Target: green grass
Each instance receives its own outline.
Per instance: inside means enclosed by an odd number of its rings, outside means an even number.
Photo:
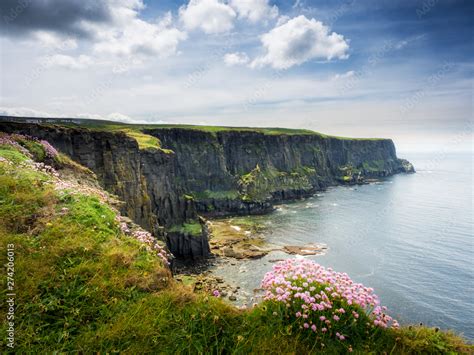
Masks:
[[[179,233],[194,236],[200,236],[202,233],[202,228],[200,223],[198,222],[194,222],[192,223],[184,223],[181,225],[175,225],[169,228],[169,232]]]
[[[262,169],[257,165],[253,170],[240,176],[239,183],[242,200],[247,201],[260,201],[269,198],[274,192],[290,190],[305,190],[309,191],[313,188],[310,179],[316,177],[316,169],[306,166],[305,166],[289,171],[279,171],[275,169]]]
[[[226,190],[222,191],[222,190],[218,191],[204,190],[206,191],[199,192],[195,192],[191,195],[193,195],[195,199],[199,200],[210,199],[216,199],[218,200],[229,199],[231,200],[239,198],[239,192],[236,190]]]
[[[116,223],[114,210],[96,197],[55,191],[48,176],[37,172],[26,166],[11,165],[0,160],[0,250],[5,251],[8,244],[14,244],[15,256],[15,353],[102,353],[233,354],[313,353],[323,350],[327,353],[345,353],[350,344],[356,353],[375,353],[408,354],[473,352],[462,339],[453,334],[424,327],[403,328],[399,330],[385,330],[379,329],[353,337],[345,342],[319,339],[310,332],[299,329],[281,304],[267,302],[249,310],[240,310],[218,299],[205,294],[195,294],[187,287],[174,282],[168,269],[162,265],[159,259],[135,240],[122,234]],[[3,304],[7,296],[6,277],[1,277],[0,300]],[[0,342],[2,353],[11,353],[2,335]],[[0,150],[0,156],[9,159],[12,150]],[[194,230],[199,225],[192,223],[181,226],[186,230]],[[6,335],[6,322],[1,322],[0,332]],[[6,264],[6,253],[1,252],[0,263]],[[6,308],[1,307],[0,317],[5,320]]]
[[[160,142],[158,138],[145,134],[137,130],[129,129],[121,129],[119,130],[125,133],[130,137],[134,138],[137,142],[139,146],[140,149],[155,148],[160,148]]]
[[[5,158],[16,164],[20,163],[27,160],[29,158],[22,154],[12,147],[8,145],[0,145],[0,156]]]

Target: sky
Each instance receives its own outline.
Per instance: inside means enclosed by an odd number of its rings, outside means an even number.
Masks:
[[[99,118],[134,123],[177,123],[213,125],[303,128],[341,136],[393,138],[399,151],[422,150],[436,151],[472,150],[473,82],[473,25],[474,1],[452,0],[200,0],[181,1],[112,0],[3,0],[0,4],[0,115]]]

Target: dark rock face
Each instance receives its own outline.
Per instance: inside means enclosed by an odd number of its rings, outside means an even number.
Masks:
[[[397,158],[393,142],[389,139],[371,140],[344,139],[307,134],[295,135],[272,135],[249,131],[230,131],[206,132],[181,128],[163,129],[147,129],[147,133],[160,139],[163,147],[173,150],[176,154],[174,163],[184,189],[195,197],[197,212],[210,216],[215,216],[265,213],[272,210],[272,204],[277,201],[296,199],[311,195],[317,190],[340,183],[363,182],[365,178],[375,178],[388,176],[401,172],[412,172],[413,168],[409,162]]]
[[[202,232],[200,236],[193,235],[180,233],[168,232],[166,236],[166,242],[169,249],[173,255],[178,256],[184,256],[189,257],[195,259],[199,259],[204,258],[210,255],[210,249],[208,239],[209,231],[204,219],[199,218],[202,228]]]
[[[265,134],[254,131],[240,131],[228,130],[209,132],[183,128],[165,128],[149,129],[144,132],[160,139],[162,147],[174,151],[169,152],[158,149],[139,149],[137,142],[123,133],[75,127],[1,121],[0,131],[25,134],[44,139],[79,163],[95,172],[99,181],[106,190],[119,196],[125,203],[122,212],[158,237],[166,241],[171,252],[176,256],[199,258],[210,255],[207,229],[204,222],[201,236],[165,232],[169,227],[187,222],[197,223],[199,214],[207,216],[262,214],[272,211],[274,202],[306,197],[321,189],[334,184],[359,182],[367,178],[383,177],[402,172],[414,172],[413,166],[407,161],[397,158],[392,140],[353,140],[306,134]]]

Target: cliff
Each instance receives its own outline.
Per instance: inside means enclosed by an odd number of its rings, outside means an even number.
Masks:
[[[34,123],[28,121],[14,122],[10,117],[0,120],[0,131],[25,134],[46,140],[76,161],[95,172],[101,185],[108,191],[120,197],[125,203],[121,212],[158,237],[166,241],[171,252],[176,256],[199,257],[209,255],[206,227],[198,215],[217,216],[233,214],[257,214],[271,211],[275,202],[304,197],[328,186],[343,183],[356,183],[368,178],[389,176],[396,173],[413,171],[412,164],[397,158],[393,141],[386,139],[350,139],[327,136],[309,131],[297,131],[281,129],[261,129],[209,127],[141,126],[103,124],[95,125],[81,120],[54,122],[35,119]]]
[[[243,214],[264,213],[271,209],[274,202],[307,196],[330,185],[341,183],[356,183],[368,178],[385,177],[396,173],[413,171],[411,164],[404,160],[397,158],[393,141],[388,139],[349,139],[325,136],[317,133],[301,133],[269,134],[264,131],[230,130],[209,131],[178,128],[158,128],[154,129],[144,129],[145,133],[159,138],[163,147],[173,150],[176,154],[173,162],[182,186],[195,201],[198,212],[207,215]]]

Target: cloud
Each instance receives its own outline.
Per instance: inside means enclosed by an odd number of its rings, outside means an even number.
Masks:
[[[82,26],[84,22],[99,23],[111,22],[111,14],[108,2],[92,0],[14,0],[2,0],[0,3],[0,11],[3,15],[0,24],[0,30],[11,35],[21,35],[38,30],[43,30],[61,33],[68,33],[76,35],[80,37],[86,37],[90,35]]]
[[[176,54],[179,43],[187,38],[187,34],[173,27],[172,26],[172,17],[169,11],[161,20],[155,23],[151,23],[137,18],[136,15],[130,16],[130,19],[124,23],[120,30],[112,29],[103,32],[99,41],[94,46],[94,51],[99,54],[126,56],[128,55],[137,54],[157,56],[161,58],[167,57]]]
[[[129,116],[121,113],[116,112],[105,115],[86,113],[82,113],[74,115],[67,117],[80,118],[86,119],[105,120],[114,121],[118,122],[129,123],[136,123],[137,121],[133,119]]]
[[[278,7],[275,5],[271,7],[268,0],[255,0],[251,1],[247,0],[231,0],[230,5],[235,9],[236,9],[239,15],[239,18],[244,18],[249,20],[250,22],[255,23],[261,20],[272,19],[276,18],[278,15]]]
[[[70,69],[83,69],[88,67],[93,64],[92,58],[86,55],[79,55],[78,57],[74,57],[67,55],[60,54],[56,54],[48,57],[44,57],[42,60],[44,65],[49,68],[52,67],[62,67]]]
[[[237,52],[233,53],[229,53],[225,54],[224,59],[224,63],[228,66],[244,65],[248,63],[249,62],[249,58],[247,54],[243,52]]]
[[[261,41],[266,53],[262,56],[256,58],[251,64],[252,67],[258,67],[269,65],[276,69],[286,69],[303,63],[310,60],[319,58],[329,60],[336,58],[343,59],[349,58],[347,52],[349,48],[348,43],[343,36],[334,32],[330,33],[330,29],[314,19],[309,19],[302,15],[288,21],[282,25],[276,27],[267,33],[261,36]]]
[[[336,80],[350,78],[354,76],[355,75],[355,71],[351,70],[352,71],[348,71],[342,74],[337,74],[332,77],[333,80]]]
[[[105,115],[86,113],[82,113],[74,115],[64,116],[62,117],[67,117],[87,119],[104,120],[119,122],[126,123],[148,123],[152,122],[154,124],[165,124],[170,122],[152,119],[151,121],[146,119],[133,118],[127,115],[117,112],[116,112]]]
[[[173,20],[170,12],[157,21],[146,21],[138,17],[145,6],[142,0],[106,0],[102,1],[78,0],[43,0],[39,1],[25,0],[8,0],[1,3],[0,7],[8,11],[13,8],[11,17],[4,17],[1,27],[6,30],[1,33],[8,36],[16,34],[26,34],[43,46],[56,50],[73,50],[78,48],[77,39],[86,38],[92,46],[94,54],[108,56],[109,63],[112,56],[156,56],[161,58],[176,54],[179,43],[187,38],[186,33],[173,27]],[[65,56],[57,56],[55,62],[60,65],[78,69],[84,67],[84,61]],[[44,20],[41,16],[45,17],[48,21]],[[25,4],[21,8],[19,4]]]
[[[187,30],[191,30],[200,29],[208,34],[212,34],[226,32],[232,29],[234,25],[233,23],[236,16],[235,11],[229,6],[217,0],[190,0],[188,4],[180,7],[179,12],[180,19]]]
[[[55,50],[72,50],[77,48],[77,42],[74,38],[66,37],[57,34],[53,32],[43,31],[37,31],[33,33],[33,40],[39,42],[41,46],[51,48]]]
[[[46,112],[33,109],[24,107],[0,107],[0,115],[7,116],[29,117],[52,117],[52,115]]]

